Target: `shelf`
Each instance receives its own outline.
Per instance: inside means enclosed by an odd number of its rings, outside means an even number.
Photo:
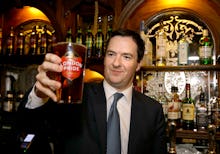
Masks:
[[[176,137],[179,138],[195,139],[208,139],[208,132],[206,131],[196,131],[188,130],[178,129],[176,132]],[[216,135],[216,140],[220,140],[220,132],[217,132]]]
[[[19,66],[24,65],[36,64],[40,64],[42,63],[44,59],[44,55],[25,55],[19,56],[21,55],[15,55],[7,56],[1,55],[0,58],[0,64],[4,64],[19,65]]]
[[[220,71],[220,65],[192,65],[188,66],[143,66],[141,69],[141,71]]]

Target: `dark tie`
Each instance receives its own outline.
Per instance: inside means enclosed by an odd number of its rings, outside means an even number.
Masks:
[[[121,152],[121,147],[120,130],[120,121],[118,112],[117,107],[117,101],[124,95],[120,93],[115,93],[114,95],[114,99],[110,109],[107,125],[107,154],[120,154]]]

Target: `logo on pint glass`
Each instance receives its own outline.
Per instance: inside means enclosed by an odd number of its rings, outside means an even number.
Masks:
[[[77,78],[81,75],[82,71],[82,58],[80,57],[68,58],[70,57],[62,57],[62,62],[63,68],[62,75],[66,78],[70,80],[73,80]]]

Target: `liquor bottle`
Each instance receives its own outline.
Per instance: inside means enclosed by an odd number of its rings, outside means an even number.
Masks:
[[[215,125],[218,132],[219,130],[220,132],[220,98],[217,98],[212,102],[211,107],[211,123]]]
[[[46,25],[42,27],[42,31],[40,39],[40,54],[46,54],[48,51],[48,38],[47,29]]]
[[[48,52],[53,52],[53,47],[57,42],[57,40],[55,31],[54,29],[51,33],[52,35],[51,36],[51,40],[49,42],[48,48]]]
[[[205,94],[206,93],[202,92],[200,94],[199,102],[197,103],[196,112],[196,120],[197,130],[205,130],[207,129],[208,121],[208,117],[207,106],[205,100]]]
[[[188,65],[188,61],[189,49],[189,44],[187,40],[186,39],[186,35],[183,35],[179,42],[178,43],[178,65]]]
[[[166,47],[167,39],[166,34],[163,28],[163,24],[161,24],[161,28],[159,30],[156,35],[156,66],[165,66],[166,64],[167,55],[166,51]]]
[[[41,38],[42,33],[41,29],[42,31],[41,26],[38,27],[37,38],[37,55],[40,55],[41,49]]]
[[[134,80],[133,81],[133,85],[134,89],[140,92],[141,92],[141,80],[139,75],[136,75]]]
[[[17,37],[16,46],[16,55],[24,55],[24,51],[25,37],[23,31],[23,27],[21,26],[18,33]]]
[[[188,130],[193,130],[194,128],[194,115],[195,111],[194,102],[192,98],[191,99],[190,84],[188,83],[187,82],[185,90],[186,94],[186,95],[182,102],[182,128]]]
[[[67,31],[67,33],[65,37],[66,42],[73,42],[73,39],[72,30],[70,26]]]
[[[145,50],[144,55],[142,61],[142,66],[147,66],[146,61],[147,63],[147,55],[146,44],[145,40],[146,40],[145,28],[145,24],[143,19],[140,24],[140,35],[142,39],[145,43]]]
[[[159,86],[158,95],[157,101],[161,104],[162,104],[164,116],[165,116],[165,120],[167,121],[167,115],[168,101],[167,97],[165,95],[164,89],[162,84],[160,82]]]
[[[91,31],[91,27],[89,25],[89,29],[88,27],[87,32],[85,38],[85,44],[87,48],[87,58],[91,58],[92,57],[94,53],[93,52],[93,45],[94,37]]]
[[[106,43],[110,37],[111,39],[112,32],[112,28],[109,24],[108,26],[106,35],[105,39]]]
[[[13,107],[13,111],[16,112],[18,108],[18,106],[19,106],[21,101],[24,96],[24,94],[20,91],[18,92],[17,93],[15,99],[14,106]]]
[[[103,56],[104,54],[104,36],[102,32],[101,26],[99,26],[98,30],[95,36],[95,47],[96,57],[99,58]]]
[[[112,15],[108,15],[107,18],[107,31],[105,39],[106,41],[112,36],[113,24],[113,16]]]
[[[200,44],[199,51],[200,64],[202,65],[213,64],[212,55],[213,54],[212,51],[212,46],[213,46],[211,38],[209,36],[208,29],[204,29],[203,32],[203,36],[200,38],[199,43]]]
[[[14,28],[15,27],[11,26],[10,31],[10,33],[7,39],[7,43],[6,54],[9,55],[13,55],[14,53],[14,47],[15,41]]]
[[[82,32],[82,29],[79,27],[78,27],[75,39],[75,42],[80,44],[84,44],[84,40]]]
[[[181,127],[181,101],[178,94],[178,87],[173,86],[171,87],[171,91],[172,95],[171,98],[168,102],[167,116],[168,122],[174,122],[176,123],[176,127],[179,128]]]
[[[168,133],[169,143],[168,154],[176,154],[177,153],[176,150],[176,124],[173,120],[172,122],[169,122],[168,125]]]
[[[13,111],[14,101],[14,96],[12,91],[7,91],[6,97],[5,97],[3,105],[3,110],[7,112],[12,112]]]
[[[3,37],[2,32],[2,28],[0,26],[0,55],[3,55],[3,48],[2,43],[3,39],[2,41]]]
[[[107,41],[111,38],[112,34],[112,28],[109,24],[107,30],[106,35],[104,41],[104,51],[106,51],[107,45]]]
[[[144,56],[142,60],[142,66],[148,66],[152,65],[152,44],[148,36],[145,34],[144,21],[141,21],[140,28],[140,35],[143,40],[145,43],[145,49]]]
[[[37,26],[34,26],[32,29],[32,31],[30,37],[30,45],[29,54],[32,55],[36,55],[37,54],[37,50],[38,38],[37,30]]]
[[[208,149],[207,154],[217,154],[216,151],[216,126],[212,124],[209,124],[208,127],[208,143],[209,141],[208,145]]]

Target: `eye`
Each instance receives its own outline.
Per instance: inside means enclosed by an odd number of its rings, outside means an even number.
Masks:
[[[122,56],[125,58],[123,59],[127,60],[131,60],[132,58],[132,56],[128,54],[126,54]]]
[[[116,54],[114,52],[110,51],[109,51],[105,54],[108,56],[114,56]]]

